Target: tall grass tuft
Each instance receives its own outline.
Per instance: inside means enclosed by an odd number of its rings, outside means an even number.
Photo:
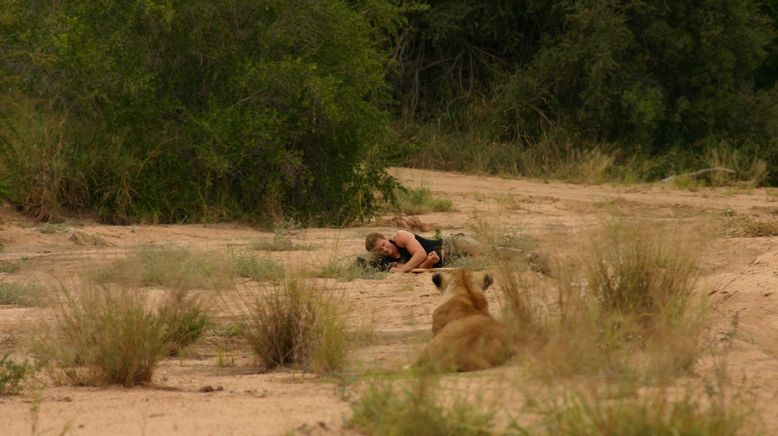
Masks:
[[[400,391],[391,385],[370,385],[367,391],[356,401],[352,403],[352,415],[349,425],[369,434],[380,435],[428,435],[434,436],[459,435],[490,435],[495,433],[492,412],[479,409],[477,405],[461,400],[445,407],[438,404],[435,395],[435,385],[426,378],[411,381],[411,386]]]
[[[697,266],[700,258],[700,244],[676,232],[653,228],[647,225],[627,225],[618,223],[607,227],[601,238],[594,240],[590,252],[586,254],[584,269],[587,291],[595,299],[603,313],[626,317],[636,317],[647,326],[672,325],[680,321],[686,313],[694,285],[698,276]]]
[[[95,280],[101,284],[113,283],[129,287],[146,286],[159,286],[171,289],[221,289],[233,287],[232,277],[234,273],[229,257],[224,253],[212,251],[195,251],[187,248],[167,245],[161,246],[148,245],[133,250],[127,257],[115,260],[108,266],[97,270],[93,275]]]
[[[517,265],[517,262],[502,261],[498,265],[497,280],[500,286],[496,288],[500,291],[503,320],[514,340],[524,343],[542,341],[547,333],[548,313],[539,304],[537,293],[532,291],[537,285],[530,276],[524,274],[529,268],[525,265]]]
[[[236,294],[236,301],[244,310],[241,333],[245,337],[255,353],[268,368],[293,365],[321,373],[330,373],[338,371],[344,366],[348,349],[348,335],[337,301],[331,296],[312,287],[310,283],[299,280],[286,280],[257,293],[246,295]]]

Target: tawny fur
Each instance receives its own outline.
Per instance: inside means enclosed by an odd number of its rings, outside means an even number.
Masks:
[[[506,334],[502,325],[490,315],[484,291],[492,282],[491,276],[484,273],[461,270],[452,273],[438,273],[433,276],[433,281],[442,294],[443,300],[433,313],[433,338],[417,360],[416,365],[426,366],[430,365],[443,370],[469,371],[489,368],[503,363],[509,356],[509,350]]]

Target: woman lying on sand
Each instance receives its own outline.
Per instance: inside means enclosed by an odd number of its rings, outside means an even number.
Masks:
[[[365,246],[370,255],[357,258],[359,263],[394,272],[408,272],[417,268],[436,268],[445,266],[446,261],[461,256],[475,256],[485,253],[485,246],[473,238],[461,233],[444,237],[443,239],[428,239],[404,230],[400,230],[388,239],[382,233],[371,233],[366,237]]]

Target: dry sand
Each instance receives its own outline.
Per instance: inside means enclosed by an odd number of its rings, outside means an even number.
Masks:
[[[286,369],[264,373],[257,368],[247,347],[224,350],[208,344],[196,346],[182,357],[163,360],[153,378],[157,387],[136,388],[48,386],[36,394],[0,396],[0,435],[30,435],[35,417],[41,434],[58,434],[65,428],[75,435],[140,434],[184,434],[188,435],[339,434],[353,432],[342,425],[350,409],[347,396],[335,382]],[[619,187],[578,185],[396,168],[390,172],[408,187],[424,186],[453,202],[454,211],[419,216],[420,221],[436,225],[444,234],[469,230],[465,224],[475,219],[530,235],[542,245],[583,231],[611,217],[638,217],[661,222],[695,226],[733,214],[773,219],[778,215],[778,189],[704,189],[692,192],[659,185]],[[749,385],[768,433],[778,434],[778,237],[744,238],[718,238],[704,260],[704,276],[698,290],[711,296],[710,332],[726,354],[730,378]],[[116,258],[141,245],[169,243],[197,249],[225,250],[229,247],[247,248],[254,241],[271,238],[273,233],[235,224],[106,226],[77,221],[44,234],[39,225],[5,207],[0,214],[0,241],[4,246],[0,260],[21,264],[19,271],[0,274],[0,280],[54,286],[72,281],[83,271]],[[391,275],[383,280],[328,281],[325,287],[342,295],[351,307],[349,323],[372,326],[372,340],[353,354],[355,368],[395,370],[410,362],[429,335],[429,319],[438,297],[426,274]],[[371,231],[392,232],[392,228],[367,226],[358,228],[294,230],[290,238],[317,246],[314,250],[263,253],[291,267],[321,265],[333,257],[349,259],[361,252],[364,235]],[[0,305],[0,352],[24,358],[37,320],[47,316],[42,309]],[[493,390],[498,374],[513,371],[516,367],[458,376],[476,389]],[[713,370],[705,359],[694,370],[698,378]],[[200,392],[209,385],[214,391]]]

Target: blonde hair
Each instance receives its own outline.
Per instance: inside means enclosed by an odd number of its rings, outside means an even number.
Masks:
[[[365,242],[365,247],[368,251],[372,252],[376,245],[379,240],[386,239],[386,238],[383,234],[379,233],[375,232],[377,233],[372,233],[367,236]]]

